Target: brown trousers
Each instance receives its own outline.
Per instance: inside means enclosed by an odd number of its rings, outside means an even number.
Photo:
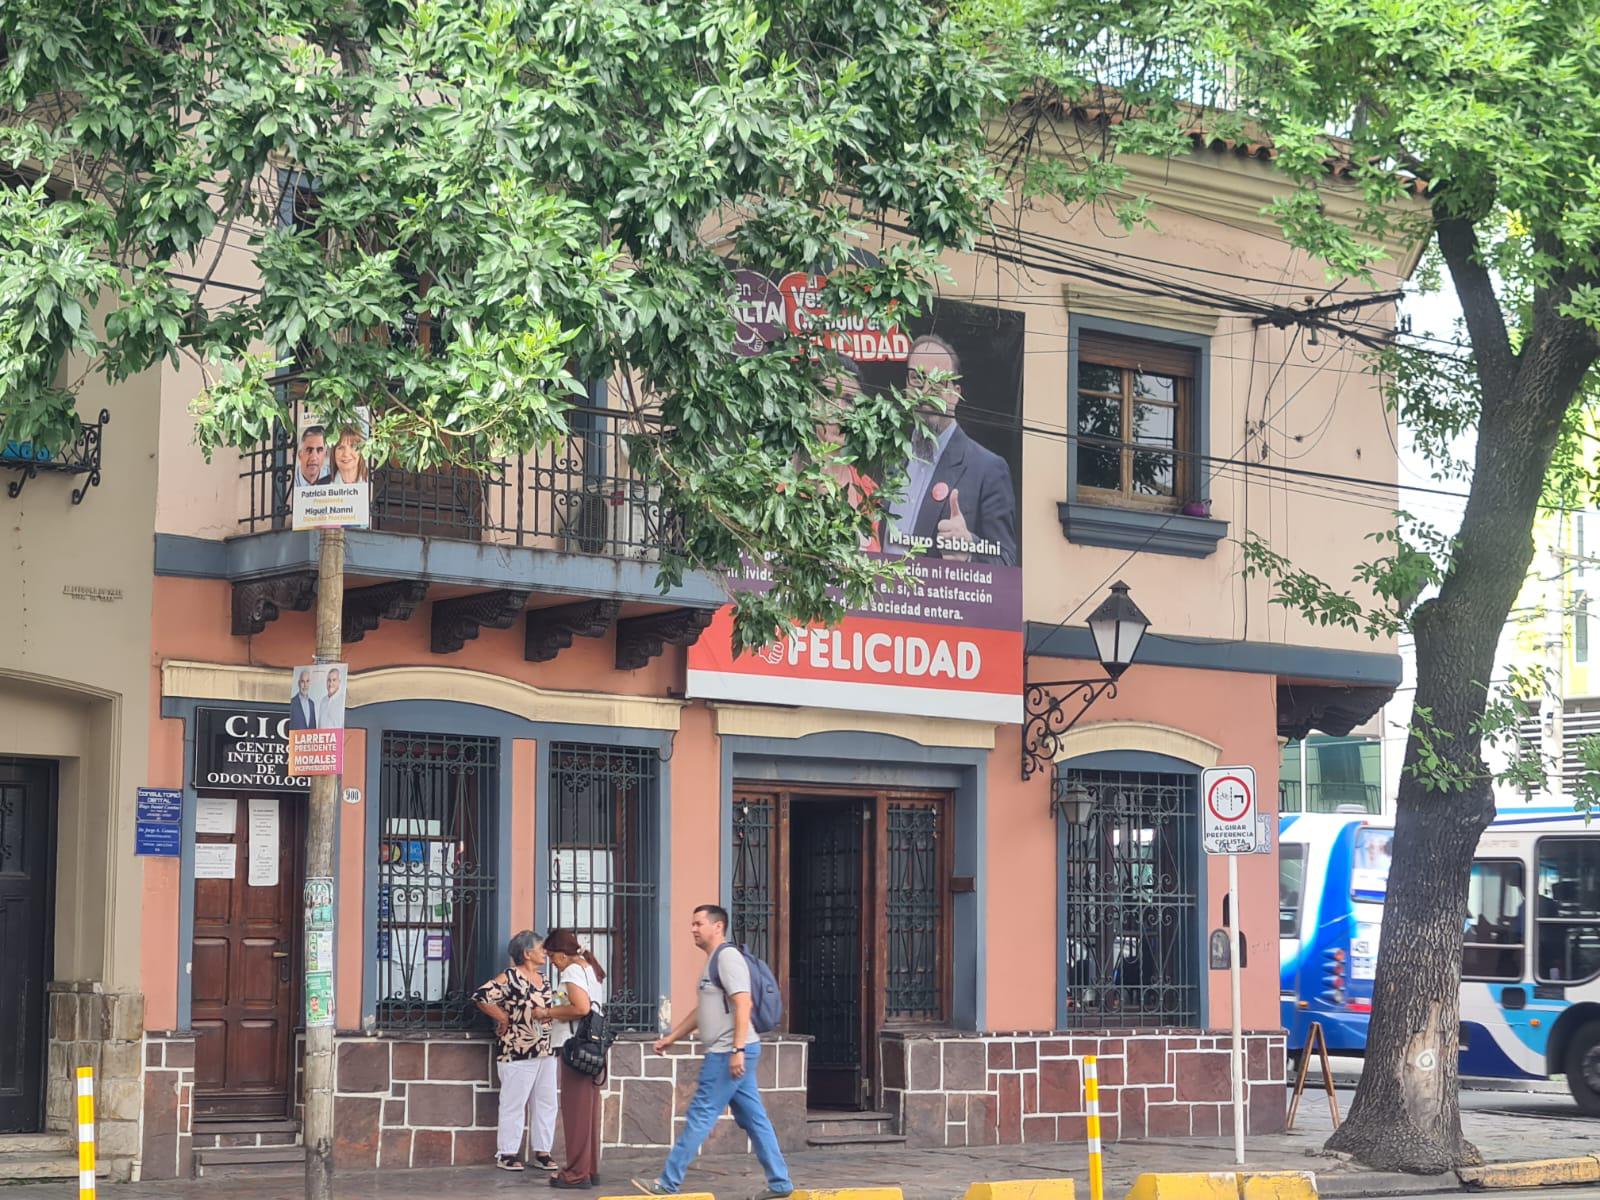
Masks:
[[[602,1112],[602,1090],[598,1081],[574,1070],[563,1061],[560,1066],[559,1106],[562,1125],[566,1164],[557,1177],[564,1182],[581,1183],[594,1178],[598,1174]]]

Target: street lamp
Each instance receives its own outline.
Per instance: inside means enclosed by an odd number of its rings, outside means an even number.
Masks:
[[[1094,798],[1088,787],[1080,782],[1074,781],[1053,794],[1050,806],[1051,817],[1064,816],[1069,826],[1080,828],[1088,825],[1094,806]]]
[[[1051,767],[1060,748],[1060,739],[1077,724],[1097,700],[1106,695],[1115,697],[1117,682],[1132,661],[1150,623],[1130,597],[1128,586],[1119,579],[1087,620],[1105,678],[1025,682],[1025,718],[1022,734],[1022,779],[1029,779],[1035,772]],[[1051,811],[1054,816],[1062,804],[1052,796]]]

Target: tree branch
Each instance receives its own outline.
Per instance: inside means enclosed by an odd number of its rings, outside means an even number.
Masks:
[[[1517,364],[1491,275],[1481,257],[1478,237],[1471,221],[1462,217],[1446,217],[1436,220],[1436,234],[1439,246],[1448,266],[1469,331],[1481,384],[1485,409],[1508,399]]]

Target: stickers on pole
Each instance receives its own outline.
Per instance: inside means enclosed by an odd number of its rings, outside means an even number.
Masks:
[[[334,880],[326,877],[311,877],[306,879],[304,889],[304,923],[306,950],[305,1001],[306,1023],[308,1027],[329,1026],[334,1023],[334,996],[332,950]]]
[[[1220,855],[1253,853],[1258,843],[1255,772],[1252,766],[1208,768],[1203,772],[1201,806],[1203,847],[1207,854]]]

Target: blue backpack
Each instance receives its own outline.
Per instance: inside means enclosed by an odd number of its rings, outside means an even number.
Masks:
[[[709,967],[709,979],[721,990],[722,986],[717,960],[725,949],[736,949],[746,963],[750,975],[751,1019],[752,1025],[757,1033],[768,1033],[778,1028],[782,1020],[783,1002],[776,978],[771,968],[744,945],[726,942],[713,954]],[[723,988],[725,1012],[730,1010],[727,991]]]

